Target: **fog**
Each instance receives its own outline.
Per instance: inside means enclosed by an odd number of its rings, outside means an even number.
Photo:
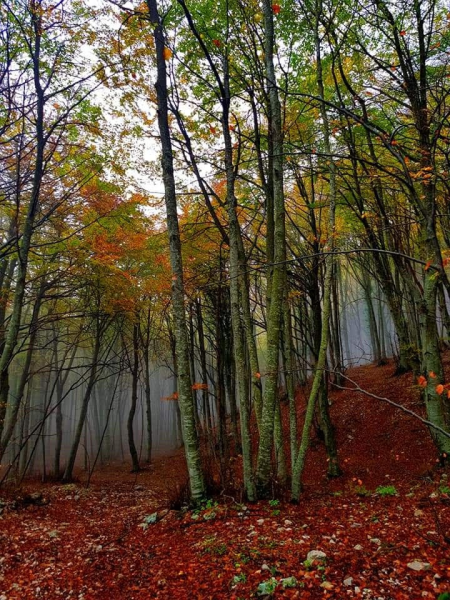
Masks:
[[[57,357],[50,349],[56,347],[46,326],[38,334],[29,376],[21,398],[18,419],[2,462],[2,477],[18,479],[31,475],[38,475],[43,478],[54,477],[57,469],[62,473],[67,463],[89,382],[92,355],[84,343],[69,353],[67,341],[62,338],[57,342]],[[88,473],[108,464],[129,462],[130,458],[127,430],[127,421],[132,402],[131,358],[128,351],[121,355],[117,342],[115,352],[107,352],[101,357],[88,403],[86,418],[76,456],[74,474]],[[151,456],[170,453],[182,445],[179,411],[176,397],[177,385],[170,346],[165,338],[155,341],[149,370],[151,421]],[[360,284],[348,276],[339,307],[339,322],[342,344],[343,369],[373,362],[375,358],[369,323],[367,298]],[[139,365],[136,410],[133,421],[134,440],[140,465],[144,465],[149,459],[149,447],[147,399],[144,381],[144,367],[141,356]],[[396,353],[396,342],[392,322],[381,293],[372,293],[375,318],[384,356],[391,357]],[[207,398],[214,426],[218,423],[215,403],[216,367],[214,337],[210,331],[206,331]],[[7,414],[7,422],[11,415],[12,400],[20,393],[21,378],[28,341],[25,337],[22,351],[15,357],[11,372],[10,401]],[[197,331],[194,327],[194,339],[193,382],[202,382]],[[203,390],[193,390],[200,428],[205,424],[205,397]],[[308,376],[311,372],[311,356],[308,352],[302,357],[300,341],[297,348],[297,366]],[[261,330],[256,330],[258,342],[263,386],[264,376],[265,333]],[[333,356],[329,355],[329,369],[333,369]],[[227,394],[227,412],[231,408]],[[58,422],[61,433],[58,439]],[[279,385],[283,387],[283,375]]]

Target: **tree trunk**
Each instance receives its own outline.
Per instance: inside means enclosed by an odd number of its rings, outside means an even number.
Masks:
[[[195,414],[192,399],[192,383],[190,378],[189,349],[184,300],[183,270],[174,173],[172,147],[169,125],[166,71],[166,66],[164,54],[165,40],[161,19],[158,13],[157,0],[147,0],[151,20],[155,27],[154,32],[157,66],[157,80],[156,85],[158,112],[158,117],[162,154],[162,164],[170,253],[170,259],[172,271],[172,301],[175,329],[176,348],[178,364],[179,394],[179,401],[186,458],[189,475],[192,501],[199,502],[205,497],[205,487],[201,465],[197,434],[195,423]]]
[[[70,482],[73,477],[73,471],[78,450],[84,428],[90,400],[91,396],[96,380],[97,375],[101,340],[101,332],[100,317],[97,315],[96,333],[89,378],[83,398],[80,412],[72,443],[68,461],[63,476],[63,481]],[[87,453],[87,448],[84,449]]]
[[[152,421],[151,398],[150,369],[149,345],[147,343],[144,350],[144,366],[145,388],[146,414],[147,443],[146,448],[146,462],[151,464],[152,456],[152,448],[153,444],[152,429]]]
[[[35,10],[30,10],[32,25],[32,34],[34,38],[34,46],[31,52],[32,57],[34,86],[37,100],[35,121],[36,133],[36,157],[34,167],[32,189],[29,203],[18,248],[16,285],[8,329],[0,358],[0,438],[3,432],[9,389],[9,368],[17,342],[19,332],[24,301],[29,254],[35,217],[38,209],[41,185],[44,171],[44,150],[45,146],[44,129],[44,113],[45,95],[41,85],[41,50],[42,16],[35,6]]]
[[[273,171],[274,227],[274,263],[271,280],[270,299],[270,306],[267,322],[267,373],[264,392],[260,431],[260,440],[256,474],[258,494],[261,498],[267,496],[270,490],[271,462],[275,413],[279,376],[279,362],[280,336],[282,317],[282,310],[285,293],[286,270],[285,265],[285,216],[283,174],[283,144],[281,108],[277,88],[274,64],[274,26],[272,6],[270,0],[264,0],[263,4],[265,24],[265,63],[271,118],[271,130],[269,134],[273,142]]]
[[[316,404],[323,383],[324,371],[326,366],[327,352],[329,340],[329,323],[331,312],[331,303],[334,269],[334,258],[333,254],[334,248],[336,195],[336,168],[332,156],[330,141],[329,124],[324,95],[319,29],[320,17],[322,10],[322,0],[316,0],[316,6],[315,23],[317,79],[319,94],[321,99],[320,108],[322,120],[325,153],[327,157],[329,176],[329,221],[328,230],[329,240],[327,245],[329,250],[326,260],[326,269],[324,285],[324,292],[321,333],[320,343],[311,392],[308,401],[300,446],[293,470],[291,495],[294,502],[298,502],[301,489],[301,479],[304,468],[307,450],[309,445],[310,431]]]
[[[200,300],[197,300],[196,305],[197,326],[200,355],[200,361],[202,377],[202,382],[205,386],[202,391],[202,404],[203,418],[207,429],[210,433],[212,430],[212,420],[209,400],[208,381],[205,341],[203,323],[202,306]]]
[[[134,419],[137,407],[138,393],[139,363],[139,323],[137,320],[133,325],[133,351],[132,374],[132,386],[131,403],[127,421],[127,429],[129,450],[132,461],[132,472],[139,472],[140,470],[139,458],[134,439],[134,430],[133,432]]]
[[[22,368],[18,388],[12,399],[8,422],[3,432],[0,443],[0,462],[1,462],[16,425],[22,399],[28,379],[38,328],[39,314],[45,287],[45,279],[43,278],[37,294],[33,308],[33,312],[30,324],[30,333],[27,352],[24,364]]]

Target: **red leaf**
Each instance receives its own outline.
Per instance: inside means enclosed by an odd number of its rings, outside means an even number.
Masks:
[[[420,375],[417,381],[418,385],[422,387],[426,387],[427,386],[427,382],[426,378],[422,375]]]

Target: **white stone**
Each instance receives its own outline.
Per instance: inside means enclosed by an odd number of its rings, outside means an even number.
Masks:
[[[326,560],[327,556],[326,555],[323,551],[317,550],[312,550],[308,552],[307,559],[307,560],[312,562],[316,560],[321,561]]]
[[[407,564],[407,567],[415,571],[420,571],[429,569],[431,567],[430,563],[428,563],[421,561],[415,560]]]

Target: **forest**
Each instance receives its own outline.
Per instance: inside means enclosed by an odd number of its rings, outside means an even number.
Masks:
[[[357,598],[379,600],[450,599],[450,4],[442,0],[244,0],[0,0],[0,599],[146,599]]]

